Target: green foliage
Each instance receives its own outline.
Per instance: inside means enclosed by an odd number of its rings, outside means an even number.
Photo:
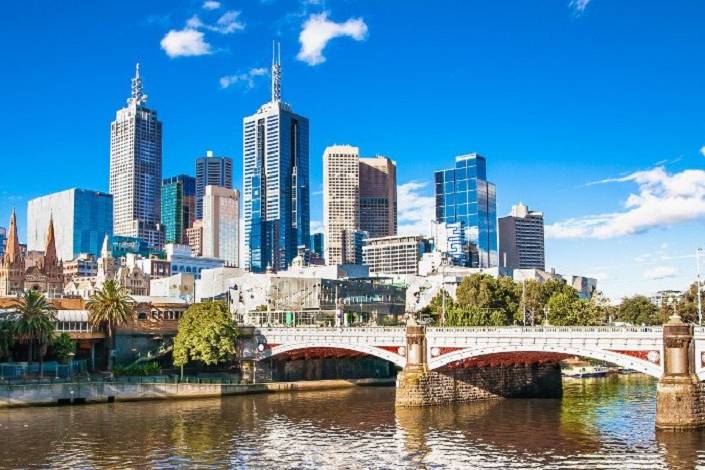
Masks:
[[[697,294],[698,292],[697,283],[693,283],[680,299],[675,303],[664,303],[659,311],[658,315],[660,324],[668,321],[670,316],[674,314],[676,310],[684,322],[689,323],[697,323],[698,319],[697,300]],[[701,299],[705,309],[705,295]]]
[[[14,307],[17,311],[19,315],[19,319],[14,323],[14,337],[22,343],[28,344],[28,361],[32,361],[35,354],[34,346],[36,345],[39,358],[42,359],[46,351],[47,347],[54,335],[55,310],[49,303],[43,294],[32,289],[25,292],[21,298],[15,303]]]
[[[652,325],[659,324],[658,308],[650,300],[644,296],[636,295],[635,296],[622,299],[621,303],[617,310],[617,320],[628,323],[635,325]]]
[[[510,278],[502,277],[497,279],[489,275],[481,274],[476,274],[464,278],[457,290],[456,294],[458,311],[453,315],[452,320],[447,320],[445,325],[454,326],[454,321],[463,323],[456,326],[491,325],[507,325],[515,323],[519,318],[519,309],[521,298],[521,287]]]
[[[52,349],[59,362],[63,363],[67,363],[69,358],[75,353],[76,349],[76,344],[68,333],[61,333],[60,335],[54,338],[52,345]]]
[[[0,320],[0,359],[7,358],[10,356],[10,349],[14,343],[15,339],[14,322],[7,320]]]
[[[114,280],[107,280],[101,289],[94,293],[86,303],[86,307],[89,312],[89,321],[93,326],[105,328],[107,330],[108,336],[112,339],[115,327],[125,323],[133,318],[134,308],[134,303],[127,290],[121,286]]]
[[[506,317],[503,312],[486,308],[482,308],[474,306],[464,308],[454,304],[447,312],[446,325],[454,327],[475,326],[501,326],[506,325]]]
[[[155,362],[149,362],[151,363],[146,363],[127,365],[116,365],[113,369],[113,374],[116,376],[145,376],[158,375],[161,370],[159,364]]]
[[[548,302],[548,320],[551,325],[562,326],[589,326],[596,324],[597,312],[594,304],[587,300],[581,299],[576,294],[572,295],[566,292],[558,292],[551,296]]]
[[[232,321],[230,313],[223,302],[206,302],[191,305],[186,311],[180,320],[178,333],[175,339],[173,353],[174,365],[181,366],[192,360],[200,361],[208,365],[212,365],[231,361],[236,355],[235,342],[237,335],[237,331]]]

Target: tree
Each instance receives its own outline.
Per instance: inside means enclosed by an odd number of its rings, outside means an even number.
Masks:
[[[658,315],[661,323],[667,322],[672,315],[677,311],[681,318],[686,323],[698,323],[697,297],[698,289],[697,283],[693,283],[685,293],[676,302],[664,302],[662,305]],[[705,308],[705,295],[702,299],[703,304],[703,308]]]
[[[7,319],[0,319],[0,359],[10,357],[10,350],[15,341],[14,322]]]
[[[210,301],[191,305],[180,319],[178,333],[174,341],[173,358],[175,367],[182,366],[192,360],[204,362],[207,366],[230,361],[234,359],[236,354],[235,342],[237,337],[237,331],[227,307],[223,302]]]
[[[577,294],[573,295],[566,292],[558,292],[551,296],[548,302],[548,318],[551,325],[562,326],[587,326],[594,325],[596,320],[596,312],[594,306],[588,300],[580,299]]]
[[[47,347],[54,335],[54,327],[56,319],[54,307],[49,303],[44,295],[37,290],[31,289],[23,293],[25,294],[15,303],[14,308],[18,311],[19,317],[14,326],[15,336],[20,342],[28,345],[28,362],[32,362],[35,356],[39,356],[40,368],[40,376],[43,372],[43,358],[46,353]]]
[[[647,297],[640,295],[634,295],[636,296],[623,298],[617,310],[617,317],[619,321],[636,325],[654,325],[659,324],[658,309]]]
[[[95,292],[86,303],[86,307],[89,312],[89,322],[94,326],[102,328],[106,331],[108,339],[107,343],[108,347],[108,370],[112,370],[113,350],[115,346],[114,335],[116,327],[125,323],[133,318],[134,310],[134,302],[124,287],[118,285],[115,280],[107,280],[101,289]]]
[[[71,357],[75,354],[76,344],[68,333],[62,333],[55,338],[52,344],[52,349],[54,354],[61,363],[66,364]]]
[[[457,304],[462,311],[473,312],[469,316],[484,323],[480,324],[507,325],[515,323],[518,317],[521,298],[521,287],[510,278],[502,277],[498,279],[486,274],[475,274],[464,278],[457,290]],[[483,310],[488,312],[488,318],[477,316],[477,312]],[[490,315],[493,319],[489,320]]]
[[[440,289],[438,293],[434,296],[427,306],[423,308],[419,311],[419,315],[428,315],[432,317],[437,324],[440,324],[440,320],[443,309],[444,298],[445,296],[445,308],[448,313],[450,309],[455,306],[455,302],[453,300],[451,295],[444,289]],[[448,319],[446,317],[446,325]]]

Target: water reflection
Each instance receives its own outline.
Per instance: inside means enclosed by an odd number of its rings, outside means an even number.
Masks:
[[[563,400],[504,400],[422,409],[394,409],[394,390],[390,388],[365,388],[335,391],[235,397],[218,400],[128,403],[94,406],[0,410],[0,467],[106,468],[110,467],[197,468],[250,467],[294,468],[457,468],[480,467],[511,468],[692,468],[705,467],[705,432],[661,433],[654,432],[655,382],[640,375],[607,380],[566,382]]]

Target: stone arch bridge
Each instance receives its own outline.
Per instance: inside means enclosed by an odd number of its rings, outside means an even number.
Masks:
[[[441,328],[417,326],[397,327],[341,327],[337,328],[291,327],[256,328],[252,339],[243,350],[243,356],[255,362],[287,354],[328,351],[340,351],[373,356],[389,361],[402,369],[397,381],[397,406],[411,406],[446,403],[484,398],[496,398],[503,394],[495,390],[478,392],[477,384],[512,383],[506,372],[508,365],[523,365],[522,374],[537,374],[542,363],[553,363],[569,355],[601,360],[659,378],[657,406],[657,426],[664,428],[692,427],[705,424],[705,328],[689,326],[675,321],[662,327],[499,327]],[[470,379],[467,370],[484,370],[482,378],[476,375]],[[526,392],[525,384],[535,378],[525,376],[515,381],[524,383],[522,391]],[[503,376],[491,370],[504,368]],[[446,391],[452,388],[454,395]]]

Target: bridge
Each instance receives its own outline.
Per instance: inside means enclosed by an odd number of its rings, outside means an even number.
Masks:
[[[546,378],[561,372],[554,366],[558,360],[572,356],[601,360],[659,378],[657,424],[664,429],[705,425],[705,328],[686,325],[677,318],[662,327],[559,327],[555,326],[446,328],[411,325],[404,327],[256,327],[252,340],[242,356],[256,362],[299,354],[333,357],[337,354],[369,355],[388,361],[401,369],[397,382],[397,406],[417,406],[504,396],[519,396],[526,392],[528,383],[555,383],[555,378]],[[507,391],[506,384],[512,382],[506,374],[513,365],[525,376],[515,382],[524,384],[519,389]],[[493,368],[503,368],[502,376],[490,375]],[[537,368],[540,364],[554,363],[552,370]],[[504,384],[505,389],[489,386],[493,381]],[[477,369],[486,371],[482,377],[478,376]]]

